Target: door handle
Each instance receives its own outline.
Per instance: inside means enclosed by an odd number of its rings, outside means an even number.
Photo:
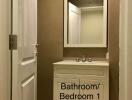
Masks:
[[[35,56],[38,56],[38,52],[36,50],[34,53]]]
[[[37,48],[38,48],[39,44],[31,44],[34,46]]]
[[[37,44],[32,44],[32,46],[36,47],[34,49],[34,53],[33,51],[34,56],[38,56],[38,52],[37,49],[39,45],[40,44],[35,43]]]

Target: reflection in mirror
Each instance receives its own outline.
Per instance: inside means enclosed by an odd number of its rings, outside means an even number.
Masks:
[[[65,18],[64,25],[64,46],[67,47],[106,47],[107,27],[107,0],[65,0],[64,15],[64,20]]]

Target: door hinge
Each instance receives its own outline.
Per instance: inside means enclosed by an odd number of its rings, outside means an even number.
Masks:
[[[9,35],[9,49],[12,50],[17,50],[17,35]]]

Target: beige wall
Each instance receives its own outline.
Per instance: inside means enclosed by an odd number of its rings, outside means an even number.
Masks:
[[[120,0],[108,0],[108,31],[109,47],[109,52],[110,68],[109,66],[110,70],[110,100],[119,100],[119,10]]]
[[[83,44],[88,44],[86,43],[91,44],[103,44],[103,38],[104,40],[103,35],[103,29],[104,31],[103,26],[103,9],[102,11],[100,10],[93,11],[95,10],[91,11],[82,11],[81,14],[81,28],[80,39],[80,43]]]
[[[38,41],[39,45],[38,52],[39,52],[38,57],[38,100],[53,100],[53,67],[52,63],[57,61],[61,61],[59,60],[62,59],[63,55],[63,0],[38,0]]]
[[[10,0],[0,0],[0,100],[9,100],[10,98],[9,94],[10,92],[10,86],[9,88],[10,82],[10,73],[9,58],[9,50],[8,46],[9,48],[8,44],[9,44],[8,40],[8,36],[10,32],[10,26],[11,28],[10,23],[10,12],[11,8],[10,10],[11,5],[10,4]]]

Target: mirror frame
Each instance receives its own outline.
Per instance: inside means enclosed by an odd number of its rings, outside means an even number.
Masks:
[[[104,19],[104,23],[103,26],[104,24],[103,28],[104,26],[103,39],[103,43],[101,44],[70,44],[66,43],[69,41],[67,41],[68,35],[67,36],[68,32],[67,34],[68,30],[68,15],[67,17],[68,13],[68,0],[64,0],[64,47],[67,48],[71,48],[69,47],[74,48],[76,47],[79,48],[77,47],[82,48],[93,48],[97,47],[106,48],[107,46],[107,11],[108,7],[107,4],[108,6],[107,2],[109,1],[105,0],[104,0],[103,4],[104,2],[103,6],[104,4],[103,10],[104,16],[103,14]]]

